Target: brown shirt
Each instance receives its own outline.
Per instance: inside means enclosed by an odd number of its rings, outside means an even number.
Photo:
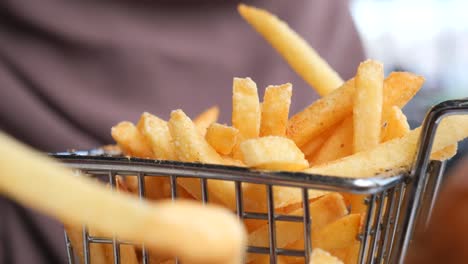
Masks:
[[[257,82],[262,97],[264,86],[292,82],[294,91],[292,112],[298,111],[318,97],[288,66],[264,40],[240,18],[236,10],[237,1],[155,1],[82,0],[78,1],[54,0],[29,1],[25,0],[6,0],[0,2],[0,129],[43,151],[61,151],[69,148],[86,149],[112,142],[109,128],[121,120],[136,121],[144,110],[167,119],[171,109],[181,108],[192,116],[215,104],[221,106],[221,120],[229,123],[232,78],[249,76]],[[364,57],[362,48],[348,10],[348,2],[344,0],[337,1],[317,0],[277,1],[257,0],[250,3],[269,10],[285,20],[295,29],[346,79],[354,75],[356,67]],[[60,226],[43,217],[22,208],[3,199],[0,203],[0,240],[0,263],[51,263],[65,260],[63,236]]]

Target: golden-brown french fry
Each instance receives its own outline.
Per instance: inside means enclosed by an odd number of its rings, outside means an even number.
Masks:
[[[190,118],[186,116],[182,110],[176,110],[171,113],[171,117],[168,123],[171,134],[173,139],[176,152],[179,160],[189,162],[196,162],[216,164],[223,164],[223,158],[212,148],[201,134],[197,130]],[[235,195],[234,184],[233,182],[217,180],[210,180],[208,183],[209,188],[208,189],[210,197],[215,199],[216,202],[220,202],[233,210],[235,207]],[[200,180],[192,178],[181,178],[177,182],[188,191],[193,196],[198,199],[201,199],[201,193]]]
[[[111,130],[111,134],[114,139],[125,154],[131,156],[145,158],[149,158],[153,156],[152,150],[146,143],[145,139],[135,126],[130,122],[121,122],[115,126]]]
[[[319,135],[332,126],[338,123],[352,113],[352,108],[354,92],[354,78],[335,91],[324,97],[318,100],[300,112],[294,115],[289,121],[287,131],[287,136],[295,141],[299,148],[312,138]],[[406,72],[393,72],[384,80],[384,89],[383,108],[385,109],[394,105],[402,108],[416,93],[421,87],[424,81],[422,77]]]
[[[348,116],[337,128],[331,136],[327,139],[318,152],[311,161],[311,165],[317,165],[326,163],[353,154],[353,133],[349,133],[348,127],[353,127],[353,118]]]
[[[265,10],[241,4],[240,3],[238,10],[242,17],[260,34],[269,42],[297,73],[300,76],[322,96],[339,87],[344,82],[341,78],[315,50],[308,45],[306,41],[290,28],[287,24]]]
[[[454,143],[456,144],[450,145],[436,152],[432,153],[431,158],[433,160],[437,160],[442,161],[447,160],[451,158],[457,154],[458,146],[458,144]]]
[[[343,264],[343,262],[339,259],[328,252],[319,248],[315,248],[312,252],[310,262],[310,264]]]
[[[240,146],[244,160],[244,163],[249,167],[272,170],[282,170],[297,171],[308,167],[308,163],[303,154],[293,141],[287,138],[275,136],[267,136],[267,137],[245,140]]]
[[[285,136],[286,128],[288,120],[289,112],[289,108],[291,103],[292,89],[292,85],[289,83],[277,86],[268,86],[265,90],[264,99],[261,108],[261,115],[260,136]]]
[[[417,144],[421,128],[417,128],[401,138],[396,139],[380,144],[376,148],[349,156],[336,161],[306,169],[305,172],[329,175],[351,177],[369,177],[392,170],[391,173],[398,173],[405,170],[409,170],[409,168],[412,164],[417,148]],[[439,126],[431,152],[436,152],[465,138],[468,136],[468,116],[451,116],[444,119]]]
[[[204,136],[206,133],[207,128],[213,123],[217,122],[219,115],[219,107],[217,106],[212,106],[203,112],[195,118],[193,122],[201,134]]]
[[[384,124],[382,128],[381,142],[385,142],[393,139],[402,137],[408,133],[409,133],[410,129],[407,119],[400,108],[396,106],[391,107],[387,116],[383,121]]]
[[[205,137],[206,141],[219,153],[225,155],[229,155],[236,144],[239,132],[236,128],[216,123],[212,123],[208,128]]]
[[[327,135],[323,135],[316,137],[304,145],[302,146],[301,150],[305,155],[306,160],[308,160],[309,164],[313,164],[314,162],[315,155],[320,149],[326,141],[328,139]]]
[[[348,212],[342,196],[337,193],[331,193],[320,198],[310,203],[310,213],[312,221],[312,232],[316,232],[325,226],[339,219],[347,214]],[[278,221],[276,223],[276,242],[277,247],[282,248],[298,240],[303,239],[303,223]],[[250,246],[267,247],[269,246],[269,234],[268,223],[250,234],[249,235],[248,242]],[[303,209],[301,208],[292,212],[291,215],[295,215],[299,216],[303,214]],[[252,261],[260,255],[249,255],[246,261]]]
[[[353,78],[343,84],[340,88],[336,89],[326,96],[317,100],[313,103],[301,111],[290,118],[286,132],[286,135],[294,141],[297,146],[301,147],[308,141],[324,132],[332,126],[343,120],[346,116],[352,113],[353,99],[355,88]]]
[[[377,61],[367,60],[359,65],[355,80],[355,92],[353,112],[354,137],[353,144],[355,153],[375,147],[380,143],[381,135],[382,106],[383,102],[383,86],[384,78],[383,65]]]
[[[260,122],[261,115],[257,87],[254,81],[249,78],[234,78],[233,85],[233,99],[232,122],[233,126],[238,129],[243,139],[255,138],[259,136]]]
[[[146,112],[142,114],[137,125],[137,127],[140,133],[145,139],[147,143],[151,146],[153,157],[157,159],[170,160],[176,160],[176,154],[172,142],[172,138],[168,127],[167,122],[149,113]]]
[[[213,206],[204,206],[198,203],[185,201],[172,201],[153,203],[142,201],[131,195],[108,191],[104,186],[84,177],[77,177],[68,169],[49,158],[36,152],[0,132],[0,171],[2,175],[0,179],[0,189],[1,193],[18,202],[74,226],[85,224],[107,236],[111,236],[115,232],[120,239],[134,242],[143,243],[151,250],[179,256],[183,263],[230,263],[234,260],[241,262],[246,240],[245,233],[236,216],[228,210]],[[40,181],[34,180],[40,176]]]

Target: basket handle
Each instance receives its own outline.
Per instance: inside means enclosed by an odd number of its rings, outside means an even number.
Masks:
[[[400,227],[401,233],[397,238],[394,252],[392,254],[392,259],[399,263],[403,263],[411,241],[417,222],[422,203],[423,193],[429,167],[431,151],[434,141],[437,129],[440,123],[445,117],[453,115],[468,115],[468,97],[462,99],[445,101],[434,106],[429,110],[424,119],[418,144],[418,148],[414,163],[408,180],[412,183],[405,186],[407,186],[403,207],[402,205],[402,210],[406,210],[407,214],[402,214],[399,222],[401,223]],[[435,177],[442,177],[441,173]]]

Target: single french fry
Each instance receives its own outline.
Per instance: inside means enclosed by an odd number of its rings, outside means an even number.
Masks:
[[[172,138],[168,127],[167,122],[149,113],[146,112],[142,114],[137,125],[137,127],[140,133],[144,137],[146,141],[151,147],[154,159],[172,160],[176,160],[176,155],[174,147],[172,143]]]
[[[319,248],[315,248],[312,252],[311,257],[309,264],[343,264],[343,262],[339,259],[328,252]]]
[[[354,82],[354,78],[346,82],[339,88],[333,91],[325,97],[319,99],[301,111],[290,118],[286,132],[286,135],[295,142],[298,147],[302,147],[308,141],[324,132],[332,126],[340,122],[348,115],[352,114],[353,98],[355,89]]]
[[[297,171],[308,167],[308,163],[303,154],[293,141],[287,138],[275,136],[267,136],[267,137],[245,140],[240,146],[244,160],[244,163],[249,167],[272,170],[282,170]]]
[[[261,115],[260,136],[285,136],[286,128],[288,120],[290,104],[291,104],[292,89],[292,85],[289,83],[277,86],[268,86],[265,90],[264,99],[261,108]]]
[[[146,143],[145,139],[135,126],[130,122],[121,122],[115,126],[111,130],[111,134],[113,138],[117,143],[122,150],[124,154],[131,156],[145,158],[149,158],[153,156],[152,150]]]
[[[68,169],[46,156],[36,152],[0,132],[0,171],[2,175],[0,179],[0,192],[10,198],[27,206],[74,226],[85,224],[107,236],[111,236],[115,233],[121,239],[144,244],[151,250],[179,256],[183,263],[236,263],[240,263],[242,259],[246,240],[244,228],[240,224],[236,216],[228,210],[215,206],[205,206],[198,203],[185,201],[171,201],[152,203],[142,201],[131,195],[108,191],[104,186],[84,177],[77,177]],[[37,182],[37,176],[42,180]]]
[[[213,123],[214,123],[218,120],[219,114],[219,107],[217,106],[212,106],[197,116],[193,121],[199,132],[204,136],[206,133],[207,128]]]
[[[353,133],[349,133],[348,127],[353,127],[353,118],[348,116],[337,128],[331,136],[327,139],[313,159],[311,161],[311,165],[317,165],[326,163],[353,154]]]
[[[400,108],[396,106],[391,107],[387,116],[383,121],[384,125],[383,124],[381,138],[382,138],[381,142],[385,142],[396,138],[400,138],[406,135],[410,131],[410,127],[408,123],[407,119]]]
[[[233,99],[232,122],[233,126],[238,129],[243,139],[255,138],[259,136],[260,122],[261,115],[257,87],[254,81],[249,78],[234,78],[233,83]]]
[[[367,60],[359,65],[355,80],[355,93],[353,111],[354,138],[353,143],[355,153],[375,147],[380,143],[381,135],[382,106],[383,102],[383,86],[384,78],[383,65],[375,61]]]
[[[458,146],[458,144],[454,143],[456,144],[450,145],[436,152],[432,153],[431,158],[433,160],[437,160],[442,161],[447,160],[451,158],[457,154]]]
[[[300,147],[312,138],[319,135],[335,124],[343,120],[352,113],[354,92],[354,79],[351,79],[342,86],[328,95],[318,100],[300,112],[294,115],[288,122],[287,135],[290,138]],[[393,72],[384,80],[384,89],[383,108],[385,109],[395,105],[401,108],[412,98],[421,87],[424,82],[422,77],[406,72]]]
[[[348,212],[342,196],[337,193],[331,193],[320,198],[310,203],[310,214],[312,221],[312,233],[335,221],[346,215]],[[276,223],[276,246],[282,248],[298,240],[303,239],[303,223],[278,221]],[[249,246],[268,247],[269,245],[269,228],[267,224],[249,234],[248,240]],[[292,212],[291,215],[299,216],[303,214],[303,209],[301,208]],[[258,255],[249,255],[247,261],[253,261]]]
[[[309,164],[313,164],[316,152],[319,151],[328,138],[326,135],[321,135],[311,140],[303,146],[302,146],[301,150],[304,154],[309,163]]]
[[[229,155],[236,144],[239,132],[236,128],[216,123],[212,123],[208,128],[205,137],[206,141],[219,153],[223,155]]]
[[[341,78],[315,50],[309,46],[307,42],[295,32],[284,22],[265,10],[241,4],[240,3],[238,10],[242,17],[260,34],[268,41],[296,72],[301,77],[322,96],[339,87],[344,82]]]
[[[312,167],[304,171],[308,173],[349,177],[370,177],[393,169],[392,173],[398,173],[409,169],[414,159],[417,149],[417,145],[421,128],[417,128],[406,135],[406,136],[383,143],[372,149],[367,151],[358,153],[327,164]],[[468,136],[468,116],[450,116],[443,119],[438,128],[432,149],[432,153],[440,150],[450,145],[454,144]]]

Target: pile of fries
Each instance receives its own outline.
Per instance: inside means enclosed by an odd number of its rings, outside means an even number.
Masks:
[[[192,121],[182,110],[174,110],[167,121],[149,113],[143,113],[137,125],[123,121],[112,128],[112,136],[125,155],[134,157],[247,167],[260,170],[299,171],[316,174],[350,177],[369,177],[381,174],[391,175],[409,170],[416,152],[420,128],[411,130],[402,109],[425,83],[422,77],[406,72],[394,72],[384,78],[383,64],[373,60],[368,60],[360,64],[354,78],[345,81],[299,36],[283,22],[267,11],[240,4],[239,11],[242,17],[270,43],[298,74],[312,86],[322,97],[291,117],[289,111],[293,86],[289,83],[267,86],[261,103],[256,84],[251,78],[234,78],[232,90],[232,125],[216,123],[219,113],[218,107],[211,107]],[[312,225],[312,263],[356,263],[360,244],[357,239],[366,209],[362,196],[309,190]],[[450,159],[457,151],[457,142],[468,136],[468,116],[453,116],[444,120],[440,126],[432,151],[432,159]],[[283,214],[302,215],[302,195],[300,189],[287,187],[274,187],[274,210]],[[278,221],[276,225],[277,248],[304,249],[303,224],[299,223]],[[234,182],[209,179],[208,188],[210,203],[218,204],[232,210],[236,210]],[[267,212],[266,190],[265,186],[254,184],[242,184],[244,208],[247,212]],[[268,248],[269,225],[263,220],[244,220],[248,235],[248,245]],[[169,180],[164,177],[146,177],[145,187],[147,199],[158,200],[171,197]],[[199,179],[178,178],[178,198],[197,200],[202,199]],[[122,263],[139,263],[139,248],[125,244],[121,249]],[[118,179],[118,188],[123,191],[138,194],[138,185],[136,176]],[[102,245],[95,245],[92,258],[104,260],[92,263],[104,263],[112,248]],[[246,263],[269,263],[269,256],[249,254],[246,259]],[[172,263],[172,259],[165,256],[151,254],[151,263]],[[302,263],[304,258],[279,256],[278,263]],[[72,237],[72,242],[79,243],[80,237]],[[67,226],[69,233],[73,234],[74,227]]]

